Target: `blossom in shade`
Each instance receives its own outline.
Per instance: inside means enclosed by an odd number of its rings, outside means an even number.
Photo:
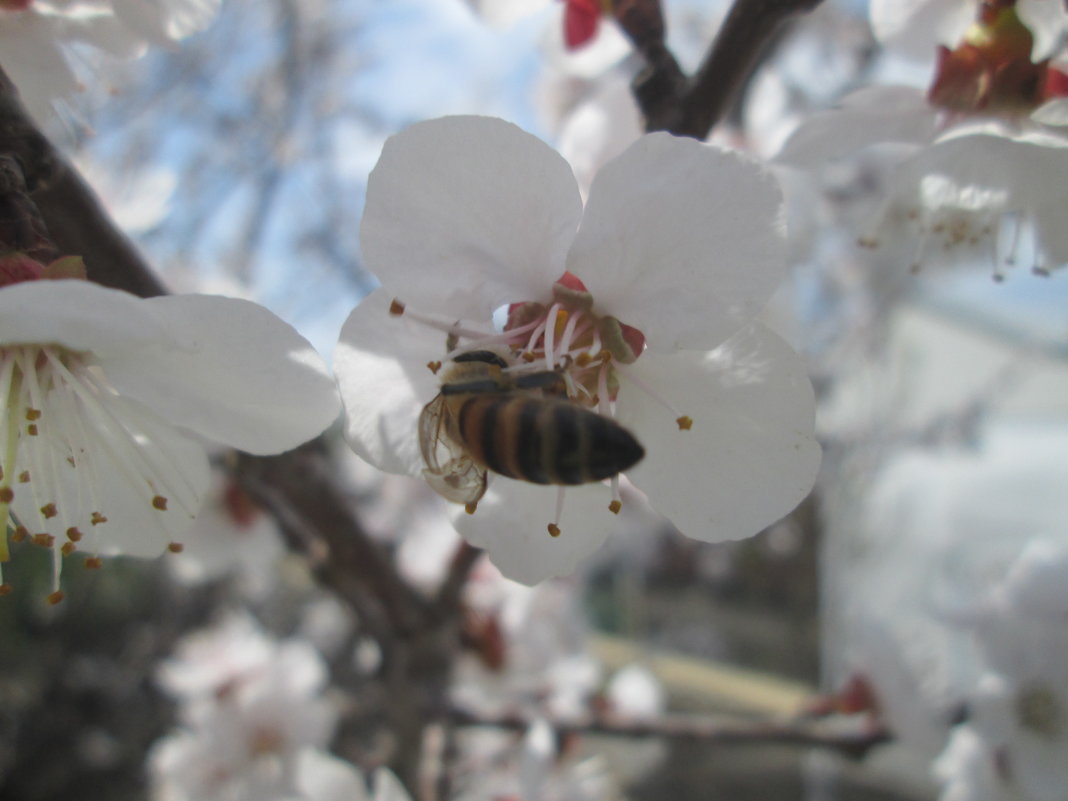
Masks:
[[[335,366],[347,412],[346,437],[357,454],[385,471],[420,476],[427,470],[417,426],[422,409],[440,392],[438,370],[460,352],[491,348],[505,365],[503,375],[529,381],[554,372],[569,401],[615,420],[637,438],[646,456],[626,474],[685,534],[711,542],[750,536],[791,510],[810,491],[819,461],[812,390],[800,358],[777,336],[753,319],[784,275],[780,193],[773,177],[739,154],[662,134],[647,135],[602,169],[592,183],[585,210],[571,168],[552,148],[508,123],[490,118],[454,117],[418,124],[389,140],[369,181],[361,241],[366,263],[383,284],[350,315],[335,353]],[[627,520],[617,478],[564,490],[495,475],[471,514],[455,506],[454,525],[473,545],[484,547],[505,575],[526,583],[568,573]]]
[[[931,82],[925,94],[913,88],[884,86],[859,90],[843,100],[840,108],[815,114],[799,127],[776,158],[782,164],[809,169],[873,145],[893,143],[899,156],[883,207],[860,236],[860,245],[871,248],[892,248],[903,242],[911,249],[899,257],[914,269],[930,261],[984,261],[999,278],[1006,266],[1022,263],[1043,274],[1068,263],[1068,238],[1061,223],[1066,196],[1063,189],[1068,178],[1068,74],[1048,59],[1033,60],[1034,36],[1011,2],[990,2],[979,5],[978,17],[952,49],[939,44]]]
[[[99,566],[101,556],[122,554],[149,557],[175,549],[200,508],[210,475],[202,437],[256,454],[273,454],[292,448],[321,432],[336,417],[339,405],[332,379],[313,347],[291,327],[255,303],[223,297],[192,295],[144,299],[82,280],[24,280],[0,287],[0,393],[5,405],[0,440],[0,514],[10,533],[0,540],[0,564],[10,558],[8,538],[49,549],[54,557],[54,601],[60,600],[59,575],[64,556],[81,550],[88,566]]]
[[[128,58],[139,56],[148,44],[166,46],[206,27],[216,14],[221,0],[26,0],[0,0],[0,50],[4,55],[4,68],[19,90],[23,101],[34,115],[43,120],[50,114],[52,101],[67,98],[81,89],[81,83],[66,52],[68,45],[86,44],[113,57]]]

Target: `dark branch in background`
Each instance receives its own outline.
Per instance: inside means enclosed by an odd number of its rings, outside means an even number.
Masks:
[[[677,135],[705,139],[717,122],[723,118],[739,90],[746,82],[766,47],[786,21],[796,15],[816,8],[823,0],[736,0],[697,72],[690,78],[685,77],[665,43],[665,30],[659,0],[616,0],[615,16],[622,29],[646,61],[646,67],[634,80],[633,91],[649,131],[664,130]]]

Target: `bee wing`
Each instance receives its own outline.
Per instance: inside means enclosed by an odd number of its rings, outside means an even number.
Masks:
[[[450,435],[448,429],[448,409],[445,396],[439,395],[422,409],[418,425],[420,447],[426,467],[423,472],[424,479],[439,494],[448,500],[466,505],[477,502],[485,492],[487,479],[486,470],[478,465],[467,453],[463,446]]]

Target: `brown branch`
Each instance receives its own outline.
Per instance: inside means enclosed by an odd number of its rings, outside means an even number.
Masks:
[[[799,721],[766,721],[705,716],[666,715],[653,720],[639,721],[598,717],[549,721],[557,735],[580,734],[610,735],[625,738],[661,738],[723,744],[772,743],[832,749],[852,758],[862,759],[872,748],[892,741],[890,733],[879,725],[865,721],[862,725],[845,729]],[[452,709],[449,716],[456,725],[492,727],[521,732],[530,728],[535,719],[521,714],[478,715],[466,710]]]
[[[785,22],[796,15],[815,9],[823,0],[736,0],[697,72],[688,81],[664,44],[664,33],[658,0],[617,0],[616,18],[648,66],[635,80],[633,90],[649,131],[664,130],[677,135],[705,139],[715,125],[725,114],[767,46]]]
[[[0,154],[10,155],[20,166],[30,195],[47,227],[48,235],[58,254],[82,256],[89,279],[96,283],[125,290],[142,297],[166,294],[165,286],[131,241],[115,227],[97,197],[72,166],[39,131],[19,99],[17,89],[0,67]]]

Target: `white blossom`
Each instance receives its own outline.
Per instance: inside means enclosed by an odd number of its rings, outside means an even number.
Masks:
[[[645,136],[595,177],[584,212],[572,171],[563,159],[539,140],[500,120],[459,117],[418,124],[389,140],[370,179],[361,240],[366,262],[384,285],[356,308],[343,330],[334,360],[347,412],[346,436],[356,453],[385,471],[421,476],[425,468],[416,430],[421,409],[440,391],[428,364],[448,358],[445,332],[458,332],[461,350],[488,339],[517,346],[527,354],[515,370],[560,370],[574,398],[613,416],[639,439],[647,456],[626,474],[685,534],[711,542],[750,536],[788,512],[810,491],[820,450],[813,438],[813,394],[800,359],[781,339],[752,319],[784,275],[780,196],[773,179],[740,155],[662,134]],[[569,572],[626,520],[607,511],[619,489],[594,483],[568,490],[558,515],[558,490],[494,475],[474,514],[457,507],[453,524],[472,544],[485,548],[507,576],[529,583]],[[528,327],[495,329],[493,316],[506,306],[539,315]],[[400,317],[388,313],[395,297],[409,306]],[[549,522],[564,533],[556,538],[545,534]],[[679,430],[692,417],[692,430]]]
[[[199,510],[207,488],[209,468],[201,436],[253,453],[272,454],[291,448],[321,432],[336,416],[339,403],[330,376],[318,355],[295,330],[255,303],[220,297],[189,295],[145,299],[80,280],[33,280],[0,288],[0,395],[5,401],[0,439],[0,512],[18,541],[24,539],[53,551],[55,601],[62,597],[58,587],[62,557],[76,550],[87,552],[90,566],[99,565],[99,557],[120,554],[151,557],[177,545]],[[9,559],[7,537],[0,541],[0,562]]]
[[[68,52],[70,45],[87,44],[111,56],[128,58],[140,55],[148,44],[167,45],[205,27],[215,16],[221,0],[1,0],[0,5],[0,51],[3,55],[3,68],[18,88],[23,101],[38,119],[48,119],[54,101],[66,98],[80,90],[81,84]]]

